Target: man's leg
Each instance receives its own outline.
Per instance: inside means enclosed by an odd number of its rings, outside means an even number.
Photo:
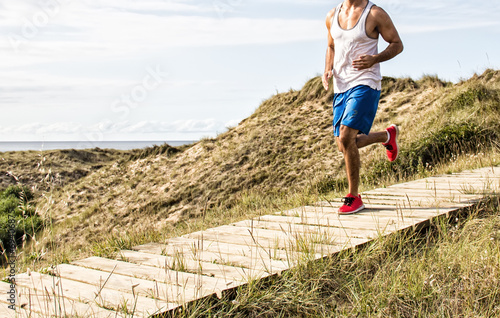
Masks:
[[[357,139],[359,131],[343,125],[341,125],[340,130],[340,136],[336,138],[340,151],[343,153],[345,161],[350,194],[354,196],[358,196],[359,182],[360,164],[360,160],[359,151],[357,143]]]
[[[383,131],[381,132],[377,132],[369,133],[369,135],[367,135],[361,134],[357,135],[356,142],[358,149],[362,148],[375,143],[384,143],[388,141],[388,136],[387,131]]]
[[[396,125],[393,124],[386,129],[386,131],[380,132],[369,133],[369,135],[365,135],[361,134],[357,136],[356,142],[358,149],[370,145],[374,143],[382,143],[383,146],[387,148],[387,156],[390,162],[397,160],[399,150],[397,140],[399,129]]]

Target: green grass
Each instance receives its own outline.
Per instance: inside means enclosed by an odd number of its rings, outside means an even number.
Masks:
[[[305,263],[279,276],[239,288],[236,297],[225,298],[220,301],[202,301],[187,308],[177,316],[188,317],[498,317],[500,313],[500,236],[499,197],[493,197],[488,202],[476,206],[461,217],[449,221],[444,218],[438,220],[428,228],[422,231],[411,230],[378,239],[357,250],[347,250],[323,260]]]
[[[18,186],[9,186],[8,188],[0,192],[0,237],[2,261],[5,261],[8,253],[13,253],[12,246],[23,246],[25,242],[34,237],[37,232],[43,228],[43,222],[41,217],[36,213],[36,209],[33,205],[33,194],[29,188]]]
[[[421,173],[441,162],[446,162],[460,154],[473,153],[477,153],[485,149],[490,149],[496,146],[492,143],[500,138],[498,131],[490,127],[485,127],[481,128],[477,124],[469,122],[462,123],[453,123],[438,130],[430,133],[424,138],[414,141],[408,146],[401,148],[398,158],[395,162],[391,162],[384,160],[375,162],[362,177],[365,182],[375,184],[380,180],[388,176],[394,176],[395,181],[404,180]]]
[[[344,195],[347,185],[342,156],[336,149],[331,126],[331,108],[332,92],[323,91],[320,78],[313,78],[300,90],[281,93],[263,102],[253,115],[215,138],[206,138],[192,145],[176,148],[165,145],[127,152],[96,149],[79,151],[4,153],[0,165],[5,170],[12,166],[12,177],[3,178],[4,183],[23,182],[35,190],[37,211],[47,226],[22,251],[18,266],[19,271],[40,269],[90,256],[117,257],[119,250],[151,242],[165,242],[169,238],[321,201],[338,199]],[[442,244],[459,243],[445,240],[468,227],[459,219],[459,228],[442,224],[425,233],[407,233],[379,240],[361,250],[344,252],[337,256],[315,263],[304,262],[299,268],[267,282],[254,282],[240,290],[236,299],[226,299],[219,303],[202,303],[184,312],[184,316],[286,317],[291,316],[374,316],[406,317],[449,316],[470,316],[476,305],[468,299],[459,301],[461,305],[442,307],[439,313],[431,309],[444,301],[433,287],[425,286],[422,279],[431,276],[432,262],[437,261],[435,249]],[[434,76],[425,76],[418,80],[385,78],[379,112],[373,130],[381,130],[394,122],[401,127],[401,157],[394,163],[387,163],[384,147],[373,145],[362,150],[362,191],[432,175],[500,165],[500,71],[487,70],[484,74],[455,85],[441,81]],[[453,285],[442,272],[440,288],[450,300]],[[465,223],[490,219],[482,207]],[[488,309],[482,305],[476,310],[484,317],[497,312],[494,306]],[[494,231],[494,226],[481,223],[487,231]],[[486,281],[485,286],[475,297],[485,297]],[[487,301],[495,301],[497,295],[487,295]],[[329,238],[317,237],[310,239],[319,242]],[[300,248],[310,249],[305,239]],[[177,267],[185,268],[180,257]],[[439,261],[444,267],[450,259]],[[494,204],[491,211],[498,212]]]

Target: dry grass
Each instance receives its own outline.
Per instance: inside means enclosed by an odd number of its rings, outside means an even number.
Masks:
[[[409,231],[379,238],[358,250],[346,250],[330,258],[302,264],[278,277],[241,287],[235,298],[227,298],[220,301],[203,301],[184,310],[179,316],[186,317],[380,317],[498,317],[500,313],[500,235],[499,198],[495,197],[486,203],[474,207],[467,216],[453,220],[440,219],[424,231],[419,232]]]
[[[168,238],[256,216],[342,196],[346,185],[342,156],[337,152],[332,135],[331,93],[324,93],[320,78],[313,78],[300,90],[279,94],[262,103],[255,113],[235,127],[213,139],[205,139],[191,146],[176,150],[168,147],[160,147],[140,153],[108,154],[96,161],[75,159],[60,160],[56,152],[27,161],[26,166],[33,165],[45,156],[44,165],[51,165],[53,172],[59,162],[62,171],[76,171],[75,161],[82,162],[87,169],[85,174],[73,174],[57,188],[44,192],[37,205],[39,212],[49,221],[46,228],[20,255],[20,270],[42,268],[92,255],[113,256],[118,250],[153,241],[161,242]],[[428,175],[499,164],[500,72],[488,70],[482,75],[455,85],[443,82],[430,75],[419,80],[386,78],[378,115],[373,131],[382,130],[393,122],[401,127],[402,158],[393,164],[386,163],[384,147],[374,145],[362,150],[363,166],[363,190],[386,184],[423,177]],[[12,162],[21,159],[12,153]],[[443,153],[435,152],[436,144]],[[41,169],[40,177],[48,171]],[[470,131],[479,133],[471,137]]]
[[[130,155],[133,151],[106,150],[95,148],[96,149],[78,150],[72,150],[30,151],[8,152],[0,153],[0,189],[6,188],[10,185],[14,185],[21,183],[31,188],[36,191],[48,191],[55,188],[59,188],[78,180],[103,167],[108,163],[113,162],[126,155]]]

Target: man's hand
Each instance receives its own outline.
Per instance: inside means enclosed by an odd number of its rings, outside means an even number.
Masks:
[[[326,90],[330,89],[329,88],[329,81],[333,74],[332,75],[332,71],[328,71],[324,73],[322,78],[322,82],[325,89]]]
[[[353,61],[352,64],[353,67],[357,70],[362,70],[367,69],[371,67],[377,63],[376,58],[374,55],[361,55],[358,59]]]

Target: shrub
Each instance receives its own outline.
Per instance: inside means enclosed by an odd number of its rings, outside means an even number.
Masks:
[[[467,107],[472,107],[476,101],[482,101],[492,96],[492,93],[488,91],[488,89],[482,85],[476,85],[462,92],[453,98],[451,100],[448,106],[449,109],[457,108],[460,109]]]
[[[386,176],[391,175],[398,180],[409,177],[427,168],[450,158],[454,154],[476,152],[483,148],[493,140],[498,140],[498,133],[492,129],[480,128],[477,124],[465,122],[447,125],[438,131],[432,133],[427,137],[416,141],[410,144],[409,148],[400,149],[399,158],[394,162],[390,162],[386,160],[376,162],[366,175],[363,175],[365,179],[376,184],[378,180]]]
[[[9,233],[9,220],[13,227],[13,233],[17,245],[21,243],[28,238],[32,236],[43,227],[43,223],[41,218],[36,212],[35,208],[32,206],[31,201],[33,198],[33,194],[27,187],[14,186],[10,186],[0,193],[0,240],[2,244],[3,253],[11,246],[11,233]]]

